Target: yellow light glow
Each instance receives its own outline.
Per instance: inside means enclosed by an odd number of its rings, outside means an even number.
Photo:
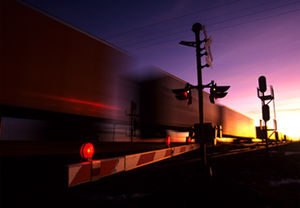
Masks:
[[[259,139],[256,138],[252,139],[252,142],[262,142],[262,139]]]
[[[283,133],[292,138],[292,140],[298,140],[300,137],[300,130],[299,126],[300,120],[300,110],[298,109],[294,110],[290,110],[280,111],[277,116],[278,124],[278,129]]]
[[[278,133],[279,132],[285,134],[290,137],[293,141],[300,141],[300,130],[299,126],[300,120],[300,109],[294,106],[286,106],[286,104],[284,110],[282,106],[276,108],[277,120]],[[256,126],[259,126],[259,120],[262,119],[261,112],[257,110],[257,113],[252,113],[250,117],[255,118],[255,122]],[[268,124],[268,128],[274,128],[273,123],[273,110],[272,108],[271,113],[272,118],[268,121],[267,126]]]
[[[232,138],[217,138],[217,142],[226,143],[231,143],[235,140]]]

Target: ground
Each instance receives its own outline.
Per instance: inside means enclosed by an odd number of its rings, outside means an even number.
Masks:
[[[71,200],[75,198],[80,203],[86,203],[111,207],[115,205],[125,207],[238,207],[300,207],[300,143],[293,143],[278,148],[273,148],[268,151],[262,150],[211,159],[210,164],[212,174],[203,174],[203,170],[200,166],[199,154],[195,152],[172,159],[135,170],[103,179],[96,183],[79,186],[72,190],[68,193]]]
[[[104,178],[98,181],[79,185],[72,188],[65,186],[57,186],[68,179],[59,177],[63,175],[65,161],[60,158],[40,158],[38,163],[29,159],[12,158],[1,163],[6,168],[4,172],[5,180],[0,188],[4,197],[2,201],[1,207],[22,207],[26,206],[35,207],[120,207],[181,207],[261,207],[265,208],[282,207],[300,207],[300,143],[292,143],[275,148],[270,148],[268,152],[264,149],[219,157],[210,158],[208,168],[202,169],[200,155],[197,150],[153,164]],[[9,171],[12,167],[17,167],[16,171]],[[54,168],[60,163],[60,168]],[[37,167],[32,171],[32,167]]]

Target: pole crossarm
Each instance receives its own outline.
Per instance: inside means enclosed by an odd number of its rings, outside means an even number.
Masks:
[[[206,52],[202,53],[204,54],[200,54],[201,57],[205,55],[206,56],[209,54]],[[200,48],[200,51],[205,50],[204,48]]]
[[[180,41],[179,44],[191,47],[196,47],[196,42],[192,41]]]
[[[204,64],[206,65],[201,65],[200,67],[201,69],[206,67],[210,67],[210,65],[208,64]]]
[[[186,88],[191,89],[196,89],[200,90],[201,89],[213,87],[212,86],[216,83],[212,80],[211,82],[205,85],[200,86],[198,85],[193,85],[189,83],[186,84]]]

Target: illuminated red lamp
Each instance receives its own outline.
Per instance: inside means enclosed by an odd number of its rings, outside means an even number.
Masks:
[[[167,147],[170,147],[171,140],[171,136],[168,135],[166,138],[165,142]]]
[[[189,144],[191,143],[191,137],[189,136],[190,137],[186,137],[186,143]]]
[[[80,153],[82,158],[86,160],[92,160],[92,158],[94,154],[95,150],[94,152],[94,147],[92,143],[86,143],[82,145],[81,148]]]

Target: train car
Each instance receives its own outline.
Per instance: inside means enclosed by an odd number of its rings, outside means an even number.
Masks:
[[[198,105],[198,94],[195,88],[192,91],[192,104],[188,105],[185,101],[177,100],[171,89],[181,89],[185,87],[186,82],[176,77],[158,69],[152,69],[157,72],[151,79],[141,83],[141,128],[142,136],[147,137],[162,137],[166,136],[166,130],[188,131],[191,130],[194,124],[199,122]],[[254,120],[227,107],[210,103],[209,98],[209,94],[203,91],[204,115],[204,122],[213,124],[211,126],[222,126],[223,136],[227,137],[242,138],[255,138],[255,133]]]
[[[13,207],[22,205],[36,207],[50,203],[66,190],[67,178],[66,165],[81,162],[80,149],[83,142],[93,141],[95,148],[95,158],[112,155],[123,154],[127,151],[139,151],[146,147],[121,145],[115,144],[107,145],[100,142],[105,141],[118,141],[128,139],[129,118],[125,111],[130,112],[131,103],[137,95],[135,83],[118,75],[132,67],[133,58],[124,51],[104,41],[63,22],[21,1],[9,0],[0,0],[0,125],[0,207]]]
[[[121,78],[119,74],[130,69],[133,58],[125,52],[98,38],[94,37],[40,11],[16,1],[1,0],[1,28],[0,35],[2,42],[1,48],[0,89],[0,108],[2,120],[2,127],[1,140],[45,139],[54,140],[73,140],[93,137],[101,141],[127,141],[135,136],[150,137],[164,137],[166,130],[187,131],[198,121],[198,101],[196,89],[192,90],[193,103],[189,105],[176,99],[172,93],[172,89],[184,88],[186,82],[174,76],[162,71],[153,69],[155,75],[150,79],[139,82],[130,78]],[[204,91],[204,123],[210,123],[214,126],[223,125],[224,135],[239,137],[253,137],[252,120],[230,109],[209,103],[209,94]],[[141,114],[134,118],[133,114]],[[16,132],[12,129],[21,129]],[[18,13],[17,17],[14,13]]]
[[[241,139],[251,139],[256,137],[255,127],[254,120],[236,111],[225,106],[219,106],[220,110],[221,123],[223,132],[222,130],[223,137],[231,137]]]
[[[0,140],[22,140],[43,138],[47,137],[52,140],[61,140],[96,136],[100,134],[99,138],[106,134],[102,129],[113,128],[120,129],[127,125],[128,121],[125,111],[130,109],[132,87],[132,83],[120,79],[119,74],[131,68],[133,59],[124,51],[104,41],[63,22],[19,1],[1,0],[0,14],[0,37],[1,41],[0,68],[0,111],[2,119],[2,132]],[[20,131],[13,131],[19,127]],[[128,88],[127,93],[123,91]]]
[[[192,90],[192,104],[188,105],[185,101],[177,100],[173,94],[172,89],[179,89],[185,87],[186,82],[168,73],[153,67],[153,74],[150,79],[142,82],[141,85],[140,101],[141,105],[140,117],[142,137],[146,138],[159,137],[166,137],[166,130],[188,131],[192,128],[194,124],[199,122],[196,90]],[[208,102],[208,94],[204,92],[204,106],[205,104],[204,113],[205,111],[204,118],[205,122],[210,122],[216,125],[220,123],[218,119],[218,107]]]

